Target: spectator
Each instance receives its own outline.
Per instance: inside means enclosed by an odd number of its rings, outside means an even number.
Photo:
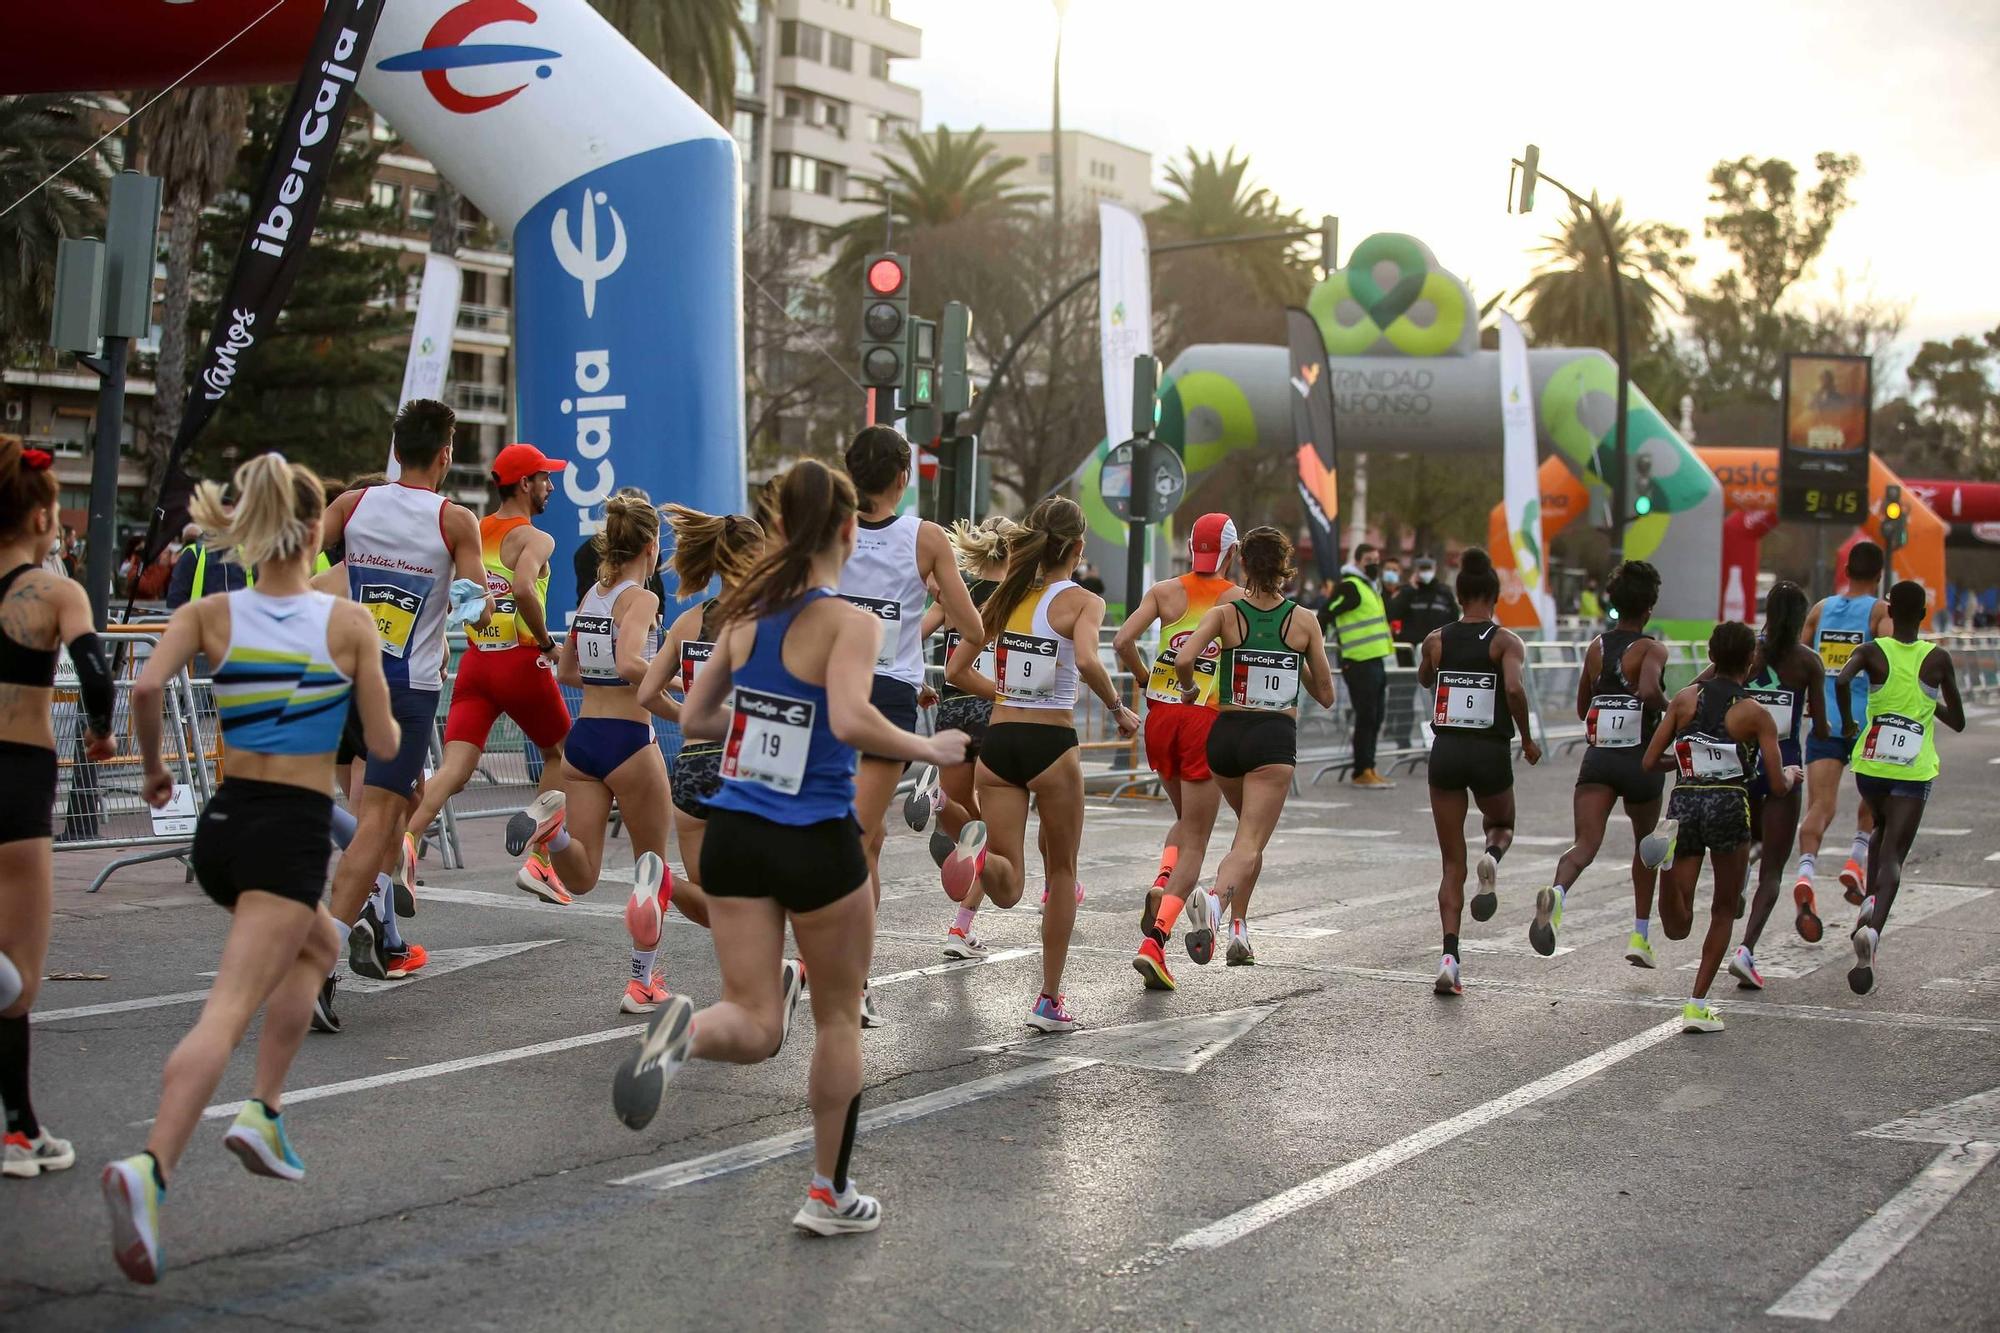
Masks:
[[[1086,562],[1080,565],[1075,575],[1075,583],[1086,591],[1102,597],[1105,591],[1105,584],[1093,564]]]
[[[163,600],[167,593],[179,551],[178,541],[165,545],[153,560],[145,562],[138,576],[137,597],[142,600],[151,601]]]
[[[1396,785],[1376,771],[1377,743],[1382,725],[1387,683],[1386,661],[1393,651],[1392,638],[1378,583],[1382,570],[1376,547],[1364,542],[1355,548],[1353,561],[1344,566],[1339,586],[1322,618],[1331,620],[1339,649],[1341,669],[1353,712],[1353,785],[1366,790],[1388,790]]]
[[[212,556],[204,544],[199,526],[189,523],[181,534],[181,549],[175,563],[165,596],[167,607],[171,610],[210,594],[234,591],[248,586],[248,573],[239,563]]]
[[[118,567],[118,587],[127,594],[135,594],[138,579],[143,566],[142,556],[143,538],[134,538],[128,545],[126,552]]]
[[[1598,588],[1598,582],[1595,576],[1586,576],[1579,598],[1579,613],[1586,623],[1586,627],[1593,629],[1604,621],[1604,610]]]
[[[1435,559],[1423,555],[1414,561],[1413,582],[1400,589],[1388,603],[1388,615],[1397,643],[1397,662],[1400,667],[1415,668],[1422,642],[1431,632],[1458,620],[1460,609],[1450,589],[1437,579]],[[1404,701],[1400,716],[1402,744],[1409,745],[1414,742],[1414,722],[1418,714],[1415,705],[1419,696],[1414,684],[1402,686]],[[1400,717],[1392,692],[1390,718],[1392,729]],[[1430,711],[1427,706],[1421,713],[1427,717]]]

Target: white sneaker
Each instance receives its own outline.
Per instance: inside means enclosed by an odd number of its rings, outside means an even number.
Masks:
[[[1756,966],[1753,954],[1747,946],[1738,945],[1731,955],[1728,964],[1728,972],[1738,980],[1740,988],[1759,990],[1764,989],[1764,981]]]
[[[1188,957],[1198,965],[1207,965],[1213,958],[1216,923],[1218,915],[1217,901],[1212,893],[1198,888],[1186,900],[1187,929],[1183,938]]]
[[[906,822],[913,832],[923,833],[929,825],[932,817],[941,810],[944,798],[939,779],[939,770],[935,765],[925,764],[919,767],[913,787],[904,804],[903,813]]]
[[[1255,957],[1247,936],[1247,926],[1242,923],[1233,923],[1226,951],[1225,960],[1226,966],[1241,966],[1254,965]]]
[[[1871,993],[1875,985],[1874,967],[1879,941],[1879,933],[1871,926],[1861,926],[1853,934],[1852,941],[1857,962],[1847,975],[1850,987],[1855,994],[1864,996]]]
[[[68,1169],[74,1165],[75,1155],[72,1143],[52,1136],[44,1125],[33,1140],[19,1132],[7,1134],[4,1141],[4,1150],[0,1150],[0,1175],[18,1178],[34,1178],[44,1173]]]
[[[1641,839],[1638,852],[1642,865],[1651,870],[1657,870],[1673,857],[1679,821],[1671,818],[1661,820],[1653,832]]]
[[[781,1049],[788,1038],[799,1000],[805,988],[806,976],[805,964],[801,961],[788,959],[781,964],[781,982],[784,1008],[779,1048]]]
[[[1483,922],[1491,919],[1497,913],[1497,879],[1498,861],[1489,853],[1483,853],[1474,866],[1478,889],[1469,904],[1469,911],[1475,921]]]
[[[1442,955],[1434,985],[1435,993],[1441,995],[1460,995],[1463,991],[1458,960],[1449,955]]]
[[[861,999],[861,1025],[865,1030],[884,1026],[885,1021],[877,1008],[871,990],[865,987]]]
[[[945,957],[958,960],[975,960],[987,957],[990,951],[988,946],[979,938],[953,926],[948,931],[942,950]]]
[[[829,1191],[819,1188],[811,1189],[806,1203],[793,1218],[793,1225],[803,1231],[822,1236],[830,1236],[871,1231],[879,1226],[882,1211],[878,1199],[855,1191],[851,1179],[849,1183],[850,1196],[845,1204],[840,1204]]]

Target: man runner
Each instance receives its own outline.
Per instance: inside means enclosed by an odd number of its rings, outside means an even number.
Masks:
[[[405,833],[402,863],[406,881],[413,877],[417,844],[447,801],[470,781],[497,716],[507,714],[542,754],[540,792],[561,786],[561,761],[570,719],[551,666],[558,646],[546,628],[545,603],[554,538],[533,526],[533,520],[545,510],[555,485],[551,475],[568,464],[547,457],[533,444],[514,443],[499,451],[489,473],[501,499],[496,511],[478,521],[485,585],[494,600],[493,616],[486,626],[468,631],[468,650],[461,659],[446,721],[444,762],[426,783]],[[565,906],[572,900],[543,850],[531,847],[516,873],[517,886],[552,903]]]
[[[1221,798],[1206,759],[1207,739],[1217,716],[1215,671],[1221,644],[1211,643],[1194,669],[1197,697],[1185,703],[1174,669],[1176,652],[1210,609],[1244,594],[1231,576],[1238,548],[1238,534],[1228,515],[1209,512],[1196,521],[1189,538],[1192,572],[1153,584],[1113,638],[1114,652],[1134,680],[1146,679],[1145,747],[1148,765],[1159,778],[1177,815],[1164,844],[1160,865],[1142,911],[1142,940],[1133,964],[1149,989],[1174,989],[1175,983],[1162,952],[1188,895],[1198,879]],[[1157,621],[1161,624],[1158,653],[1150,669],[1137,645],[1142,634]]]
[[[451,465],[455,414],[445,403],[419,398],[402,406],[392,429],[392,448],[402,470],[399,481],[339,495],[324,513],[322,543],[329,550],[343,545],[350,595],[370,613],[376,625],[393,714],[402,732],[399,750],[391,761],[367,760],[355,835],[333,873],[332,914],[356,974],[378,980],[407,975],[426,961],[421,947],[397,940],[389,877],[382,872],[404,831],[428,754],[446,657],[445,632],[455,575],[483,604],[472,622],[482,627],[490,621],[491,599],[485,596],[478,520],[469,509],[448,501],[436,491]]]

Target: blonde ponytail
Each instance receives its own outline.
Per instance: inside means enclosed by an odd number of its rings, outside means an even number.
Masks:
[[[1007,542],[1019,529],[1019,525],[1006,516],[992,515],[975,525],[962,518],[955,523],[950,534],[956,563],[961,572],[977,577],[993,566],[1004,564],[1007,558]]]
[[[319,548],[319,521],[324,508],[324,487],[311,469],[289,463],[280,453],[268,452],[253,457],[237,469],[232,480],[237,499],[233,510],[225,504],[223,488],[210,480],[198,484],[189,509],[211,549],[228,553],[235,562],[254,569],[269,562],[310,557]]]

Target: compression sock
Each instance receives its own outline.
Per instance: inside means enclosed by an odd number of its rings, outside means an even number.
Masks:
[[[1454,933],[1444,933],[1443,938],[1443,946],[1442,951],[1444,955],[1457,959],[1459,955],[1459,936]]]
[[[647,950],[634,948],[630,951],[631,955],[632,980],[643,986],[650,986],[658,948]]]
[[[30,1026],[28,1014],[10,1018],[0,1018],[0,1103],[4,1103],[6,1133],[22,1133],[31,1140],[39,1136],[41,1129],[33,1109],[29,1093]]]
[[[357,829],[358,821],[355,815],[345,807],[335,804],[331,811],[331,823],[332,839],[336,846],[344,851],[349,847]]]
[[[0,952],[0,1010],[12,1006],[23,992],[24,983],[17,969],[10,958],[4,952]]]
[[[1185,905],[1185,900],[1168,893],[1163,893],[1159,909],[1155,914],[1154,929],[1158,931],[1162,940],[1170,937],[1175,924]],[[1200,892],[1198,886],[1195,891]]]
[[[1871,833],[1857,831],[1851,845],[1850,858],[1863,867],[1867,865],[1871,842]]]
[[[1643,939],[1649,939],[1650,918],[1634,918],[1634,933],[1638,935]]]
[[[859,1107],[861,1098],[858,1092],[852,1100],[848,1109],[840,1149],[836,1160],[834,1177],[830,1183],[834,1192],[844,1203],[850,1194],[849,1168],[852,1148],[857,1131]]]
[[[953,928],[963,935],[969,936],[976,914],[976,908],[961,907],[957,909]]]
[[[1799,878],[1809,882],[1814,879],[1815,872],[1816,852],[1805,852],[1800,855],[1797,874]]]
[[[1162,852],[1159,866],[1153,886],[1155,890],[1164,890],[1178,861],[1179,851],[1177,845],[1167,844]]]
[[[389,876],[385,874],[378,874],[373,899],[381,925],[384,945],[388,950],[399,951],[405,947],[399,929],[393,903],[393,886]]]
[[[557,830],[542,846],[542,850],[549,854],[559,853],[567,848],[571,842],[566,825]]]
[[[1507,848],[1490,843],[1484,848],[1485,854],[1493,858],[1497,864],[1504,856]]]

